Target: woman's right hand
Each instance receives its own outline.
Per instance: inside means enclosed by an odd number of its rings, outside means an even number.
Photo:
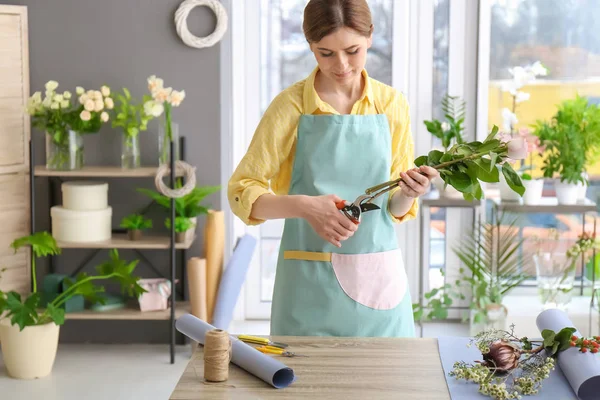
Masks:
[[[341,247],[341,242],[352,236],[357,229],[357,226],[341,212],[337,208],[336,203],[343,200],[335,195],[324,195],[320,196],[307,197],[305,207],[305,218],[318,235],[325,240],[337,247]]]

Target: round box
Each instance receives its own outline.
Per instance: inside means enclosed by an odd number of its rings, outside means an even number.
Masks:
[[[52,236],[58,241],[63,241],[73,243],[83,243],[105,241],[111,239],[111,226],[112,208],[108,207],[102,210],[88,211],[70,210],[60,206],[55,206],[51,208],[51,214]]]
[[[61,187],[63,198],[62,207],[69,210],[78,210],[82,211],[95,210],[105,210],[108,206],[108,183],[104,182],[84,181],[70,181],[62,184]]]

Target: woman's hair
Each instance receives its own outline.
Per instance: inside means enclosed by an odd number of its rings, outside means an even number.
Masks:
[[[324,37],[343,27],[349,27],[365,37],[369,37],[373,31],[371,13],[366,0],[310,0],[305,8],[304,13],[303,30],[306,38],[309,43],[318,42]]]

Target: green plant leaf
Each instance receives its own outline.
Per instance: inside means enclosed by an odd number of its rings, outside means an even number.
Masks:
[[[548,329],[544,329],[541,333],[543,339],[544,346],[548,347],[553,345],[554,344],[554,340],[556,335],[554,331]]]
[[[571,338],[574,333],[576,329],[572,327],[566,327],[568,328],[564,328],[557,334],[556,335],[554,340],[559,344],[559,346],[558,350],[561,351],[568,350],[566,349],[570,348],[570,344]]]
[[[63,325],[65,320],[65,311],[63,308],[59,308],[55,307],[51,302],[47,307],[46,312],[51,320],[57,325]]]
[[[417,158],[416,158],[414,162],[417,167],[419,167],[427,164],[428,166],[428,156],[424,155]]]
[[[37,311],[36,309],[40,299],[40,294],[37,292],[31,294],[22,304],[20,295],[15,292],[9,292],[7,295],[7,307],[9,312],[7,316],[11,316],[11,324],[18,325],[21,331],[26,327],[35,325],[37,318]]]
[[[525,189],[519,176],[510,165],[509,163],[504,163],[502,166],[502,173],[507,183],[511,189],[517,193],[522,196],[525,191]]]
[[[13,241],[11,245],[15,252],[20,248],[27,245],[31,246],[36,257],[44,257],[50,255],[57,255],[61,253],[61,251],[52,235],[45,231],[43,231],[19,238]]]

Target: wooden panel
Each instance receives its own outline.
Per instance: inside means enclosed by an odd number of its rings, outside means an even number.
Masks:
[[[6,174],[4,175],[0,175],[0,210],[3,210],[17,208],[25,208],[29,209],[28,205],[29,201],[29,176],[24,174]]]
[[[78,170],[66,171],[49,170],[44,166],[35,166],[34,176],[74,177],[96,177],[105,178],[109,177],[120,178],[130,178],[155,177],[158,169],[157,167],[143,167],[132,169],[126,169],[116,166],[86,166]],[[183,172],[178,170],[176,172],[176,176],[183,176]]]
[[[170,249],[170,236],[153,236],[145,234],[140,240],[133,241],[129,240],[126,234],[113,234],[110,240],[99,242],[73,243],[69,242],[57,241],[58,246],[63,249],[70,248],[77,248],[90,249],[95,248],[106,249],[110,249],[114,248],[119,249],[136,249],[140,250],[163,249]],[[193,243],[196,237],[188,237],[186,241],[175,245],[176,249],[189,249]]]
[[[0,98],[0,173],[2,172],[2,168],[11,166],[28,164],[28,150],[26,154],[27,147],[24,142],[25,138],[23,133],[24,129],[24,121],[22,115],[18,112],[20,105],[18,101]]]
[[[8,268],[0,273],[0,290],[5,291],[15,291],[23,295],[24,295],[30,292],[30,277],[29,268],[26,267],[28,260],[27,251],[23,250],[21,265],[18,265],[12,268],[2,267],[0,269]]]
[[[170,308],[166,310],[152,311],[148,311],[142,312],[137,308],[130,307],[121,309],[101,312],[90,310],[86,310],[79,312],[66,313],[66,319],[87,320],[169,320],[171,311]],[[180,303],[176,303],[175,312],[175,319],[190,312],[189,303],[185,302]]]
[[[8,10],[4,11],[3,8],[0,8],[0,38],[5,37],[20,38],[21,34],[21,15],[14,13],[7,13]]]

